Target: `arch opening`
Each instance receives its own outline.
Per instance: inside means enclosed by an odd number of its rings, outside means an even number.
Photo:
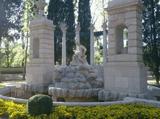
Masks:
[[[128,28],[124,25],[120,25],[116,27],[116,54],[127,54],[128,52]]]

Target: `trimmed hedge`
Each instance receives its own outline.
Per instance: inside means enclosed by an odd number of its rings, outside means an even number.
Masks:
[[[27,105],[27,110],[29,114],[35,116],[39,115],[44,114],[48,115],[52,113],[53,104],[52,101],[51,97],[50,97],[46,95],[39,94],[34,96],[33,96],[30,98],[29,99]]]
[[[23,68],[17,68],[19,67],[15,68],[0,68],[0,73],[3,74],[22,74],[23,72]]]
[[[5,101],[0,99],[0,117],[7,114],[9,115],[9,119],[160,119],[160,108],[157,108],[152,106],[141,104],[122,104],[106,106],[97,106],[89,107],[71,106],[58,106],[53,110],[52,114],[48,115],[43,114],[43,115],[36,116],[32,116],[28,114],[26,109],[26,105],[21,104],[17,104],[9,101]]]
[[[59,119],[160,119],[160,109],[155,107],[141,104],[125,104],[121,105],[117,105],[105,106],[87,107],[72,107],[60,106],[56,108],[55,114],[57,114]]]

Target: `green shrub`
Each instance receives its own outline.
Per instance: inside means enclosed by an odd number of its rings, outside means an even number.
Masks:
[[[14,112],[10,115],[10,119],[28,119],[28,117],[27,113],[19,112]]]
[[[11,101],[4,101],[5,103],[6,108],[7,106],[7,112],[9,116],[10,119],[24,119],[22,118],[27,119],[25,118],[27,115],[26,110],[26,106],[23,104],[18,104]]]
[[[34,116],[38,115],[45,114],[49,115],[52,111],[53,104],[52,101],[51,97],[47,96],[48,95],[44,95],[38,94],[40,95],[36,95],[32,97],[28,100],[27,106],[27,110],[29,114]]]
[[[62,106],[58,106],[55,111],[55,115],[57,115],[58,119],[160,119],[160,109],[151,106],[140,104],[127,104],[121,105],[117,104],[119,105],[104,106],[86,107],[80,107],[76,106],[72,107]]]
[[[9,118],[10,119],[160,119],[160,108],[156,108],[156,107],[143,104],[118,104],[107,106],[63,106],[57,106],[54,110],[50,110],[50,112],[53,112],[50,115],[42,113],[38,115],[31,115],[27,114],[26,105],[20,104],[15,103],[10,101],[5,101],[0,99],[0,111],[2,112],[0,116],[1,119],[1,115],[8,114]],[[49,104],[48,102],[46,105],[46,100],[44,104],[43,102],[43,109],[46,110],[49,108],[45,106]],[[35,102],[39,102],[40,99],[41,101],[41,98],[39,98],[35,100]],[[52,100],[50,106],[52,107]],[[41,103],[37,104],[40,105],[41,105]],[[30,111],[34,111],[33,109]],[[33,106],[35,105],[30,104]],[[40,113],[41,109],[40,111],[38,110]],[[40,97],[42,96],[41,94]],[[47,99],[42,99],[45,100]]]
[[[5,105],[5,101],[1,99],[0,100],[0,116],[4,115],[7,111],[7,109]]]

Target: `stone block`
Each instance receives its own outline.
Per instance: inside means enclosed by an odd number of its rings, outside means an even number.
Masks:
[[[128,47],[142,47],[142,43],[143,44],[141,39],[136,39],[136,35],[134,39],[129,39],[128,42]],[[131,38],[132,37],[133,38],[130,34],[131,37],[128,37]]]
[[[129,40],[137,40],[142,41],[141,37],[142,39],[142,37],[140,33],[142,32],[136,32],[138,31],[130,32],[129,30],[128,36]]]
[[[110,91],[112,92],[116,92],[121,93],[123,92],[127,94],[137,94],[144,93],[146,90],[146,86],[147,86],[146,82],[146,78],[144,66],[142,65],[133,65],[129,66],[129,64],[126,64],[126,66],[125,63],[122,65],[112,65],[108,64],[108,65],[104,67],[105,87],[105,89]]]
[[[115,48],[110,48],[108,51],[108,55],[112,55],[116,54],[116,52]]]
[[[143,53],[142,52],[142,48],[138,47],[129,47],[128,50],[128,54],[133,54],[142,55]]]
[[[133,54],[120,54],[118,55],[112,55],[110,56],[109,54],[108,58],[109,62],[138,62],[142,61],[142,56],[141,55]]]
[[[125,17],[126,19],[135,18],[137,17],[137,11],[130,11],[132,12],[127,12],[125,13]]]

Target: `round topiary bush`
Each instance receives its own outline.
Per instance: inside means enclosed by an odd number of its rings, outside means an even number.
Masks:
[[[28,101],[27,106],[27,110],[29,114],[35,116],[43,114],[45,114],[49,115],[52,111],[53,105],[51,97],[50,97],[46,95],[38,94],[39,95],[32,96]]]

